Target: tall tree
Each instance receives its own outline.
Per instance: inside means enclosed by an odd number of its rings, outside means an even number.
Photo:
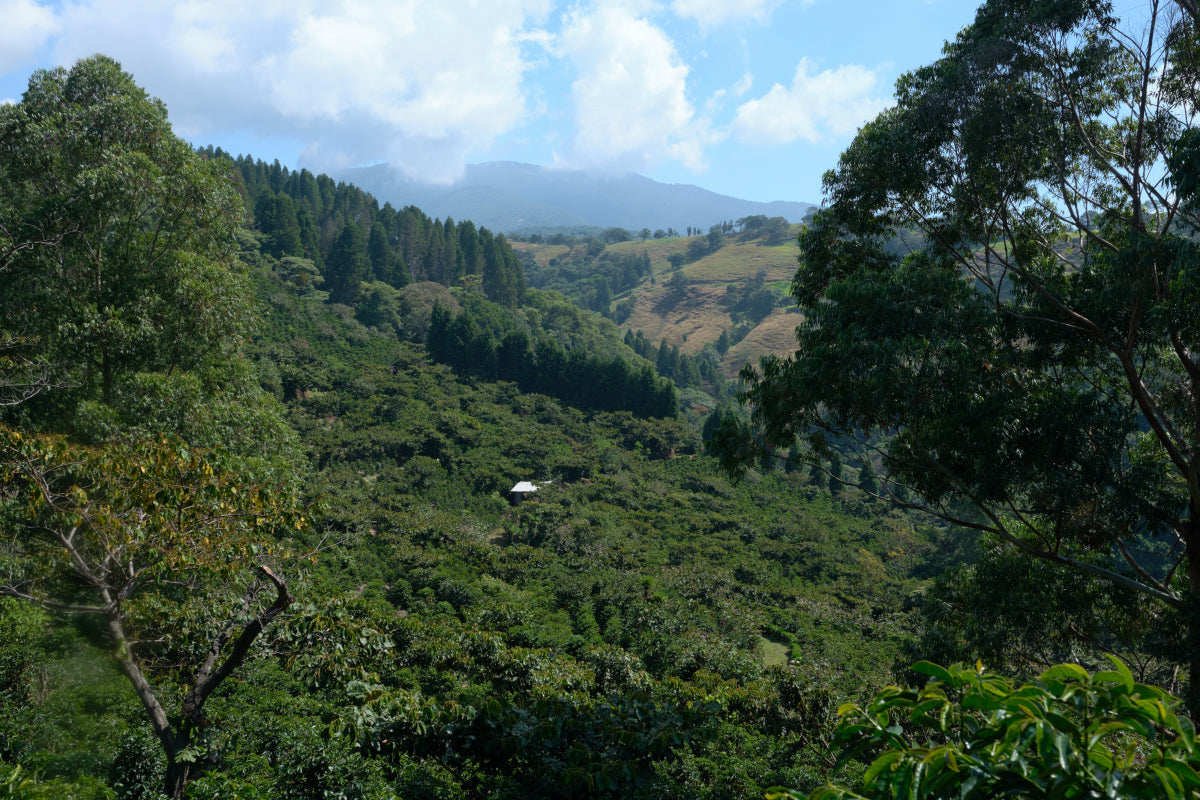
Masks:
[[[73,385],[66,391],[45,392],[50,412],[38,419],[40,427],[90,432],[98,447],[0,426],[0,592],[58,612],[99,616],[114,661],[133,685],[167,758],[167,793],[179,798],[198,763],[196,742],[207,698],[246,657],[261,630],[290,603],[291,595],[267,556],[282,529],[298,522],[293,489],[267,487],[276,478],[289,479],[298,455],[293,434],[238,349],[250,318],[249,293],[234,259],[234,231],[243,206],[223,163],[205,160],[171,133],[163,104],[146,96],[113,60],[97,55],[66,70],[35,73],[21,103],[0,108],[0,167],[6,196],[21,215],[3,234],[26,244],[10,248],[0,289],[0,342],[23,341]],[[10,381],[14,360],[0,351],[0,387]],[[219,446],[223,452],[204,454],[198,443]],[[37,417],[25,405],[18,413],[25,421]]]
[[[301,238],[301,228],[292,199],[286,193],[275,194],[266,190],[255,205],[255,222],[260,231],[268,235],[267,251],[278,258],[290,255],[304,255],[304,250]]]
[[[1197,105],[1197,21],[1195,5],[1154,0],[1137,9],[1140,18],[1123,23],[1099,0],[990,0],[938,61],[899,79],[896,105],[863,128],[825,181],[828,204],[800,237],[802,253],[792,292],[806,312],[795,357],[767,359],[744,374],[755,428],[726,438],[731,465],[746,438],[786,449],[800,436],[821,452],[830,433],[882,451],[884,491],[915,490],[913,505],[996,537],[1023,552],[1143,594],[1180,619],[1179,653],[1190,668],[1190,709],[1200,713],[1200,283],[1200,252],[1194,236],[1200,223],[1200,133],[1190,124]]]
[[[353,305],[357,302],[361,292],[361,284],[368,276],[370,269],[370,260],[365,239],[357,223],[351,221],[346,223],[332,246],[326,259],[325,283],[329,290],[329,302]]]
[[[65,377],[86,393],[95,390],[108,399],[122,371],[184,369],[237,342],[251,315],[231,243],[243,208],[223,162],[204,160],[171,131],[163,104],[147,95],[112,59],[97,55],[65,69],[35,72],[20,103],[0,107],[0,169],[12,207],[21,210],[16,239],[34,246],[6,250],[10,271],[0,283],[0,328],[35,338],[46,359],[60,365]]]
[[[483,289],[488,298],[501,305],[512,308],[519,302],[525,290],[523,271],[510,246],[503,236],[492,238],[485,228],[481,230],[481,242],[484,253],[484,262],[482,278]]]
[[[463,263],[463,275],[475,275],[482,274],[484,265],[484,258],[480,245],[480,238],[474,225],[471,221],[467,220],[458,224],[457,228],[459,240],[459,250]]]

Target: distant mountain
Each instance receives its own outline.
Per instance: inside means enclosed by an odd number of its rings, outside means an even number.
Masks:
[[[663,229],[696,227],[706,229],[712,224],[753,215],[781,216],[798,223],[813,204],[802,202],[756,202],[720,195],[693,185],[660,183],[635,173],[613,175],[575,170],[553,169],[515,162],[492,162],[468,166],[464,177],[451,186],[415,182],[386,165],[347,169],[332,176],[354,184],[398,208],[413,204],[432,217],[471,221],[500,233],[540,228],[584,226]]]

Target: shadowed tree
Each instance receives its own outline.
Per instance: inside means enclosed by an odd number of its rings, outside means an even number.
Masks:
[[[109,651],[137,694],[166,757],[166,794],[182,799],[188,781],[201,771],[205,760],[195,738],[206,723],[203,705],[216,689],[245,660],[257,636],[293,601],[284,578],[270,565],[282,555],[278,535],[303,523],[291,493],[253,484],[218,457],[209,459],[177,442],[164,441],[96,449],[76,447],[59,438],[30,438],[0,427],[0,510],[9,524],[0,545],[0,594],[21,599],[58,614],[97,616],[104,623]]]
[[[330,249],[326,262],[325,285],[329,292],[329,302],[353,305],[358,301],[361,291],[361,282],[367,278],[370,271],[370,260],[365,239],[359,226],[353,222],[347,222]]]
[[[794,358],[769,358],[743,373],[758,439],[770,447],[790,447],[799,436],[820,454],[830,433],[880,453],[884,470],[881,488],[900,500],[902,490],[917,493],[909,505],[989,534],[1013,548],[1148,597],[1184,621],[1176,651],[1190,669],[1192,713],[1200,712],[1200,276],[1200,195],[1200,133],[1191,126],[1197,103],[1197,21],[1194,3],[1153,0],[1136,9],[1138,19],[1118,21],[1106,1],[990,1],[937,62],[900,78],[896,105],[863,128],[825,180],[827,206],[800,236],[802,254],[792,291],[805,313]]]

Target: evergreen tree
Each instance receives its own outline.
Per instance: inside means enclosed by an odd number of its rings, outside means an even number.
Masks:
[[[606,317],[611,317],[611,306],[613,297],[606,277],[601,277],[598,283],[594,305],[594,310]]]
[[[460,250],[459,236],[452,218],[447,217],[442,225],[442,229],[444,246],[442,255],[443,265],[443,272],[446,277],[446,285],[455,285],[465,274],[465,259]]]
[[[480,238],[475,226],[470,220],[458,224],[457,228],[459,243],[459,252],[462,258],[464,275],[479,275],[483,274],[484,259],[480,244]]]
[[[727,329],[722,329],[721,333],[716,344],[716,349],[719,354],[723,356],[726,354],[731,346],[731,341],[729,333]]]
[[[278,259],[288,255],[303,255],[304,251],[301,239],[301,231],[294,205],[290,197],[285,194],[274,194],[268,191],[260,196],[255,208],[255,221],[258,229],[268,236],[265,250]]]
[[[671,348],[665,338],[662,338],[658,347],[656,359],[656,367],[659,374],[667,378],[674,378],[674,363],[671,357]]]
[[[470,312],[465,310],[455,317],[449,328],[446,349],[446,362],[459,371],[469,371],[472,367],[471,361],[472,351],[471,346],[479,335],[479,328]]]
[[[424,261],[428,279],[447,286],[451,284],[452,277],[446,268],[445,257],[445,245],[444,230],[438,222],[434,221],[429,227],[429,231]]]
[[[370,269],[370,260],[365,239],[359,226],[353,222],[349,222],[344,227],[332,246],[326,259],[325,284],[329,292],[329,302],[353,305],[357,302],[361,291],[361,282],[368,276]]]
[[[450,337],[449,332],[452,321],[451,311],[439,302],[435,302],[431,312],[430,323],[426,338],[426,347],[431,359],[437,362],[444,363],[448,361],[448,355],[450,348]]]
[[[527,385],[531,356],[529,338],[523,331],[512,331],[505,336],[497,352],[497,369],[498,377],[502,379],[516,382],[520,385]]]
[[[368,238],[368,254],[371,266],[372,279],[389,283],[393,283],[393,255],[383,225],[377,222],[372,225],[370,234]]]
[[[720,405],[708,415],[702,428],[702,439],[707,446],[723,423],[726,415],[731,413],[725,406]]]
[[[841,490],[843,478],[843,465],[841,454],[836,450],[829,456],[828,477],[828,484],[831,494],[835,494]]]

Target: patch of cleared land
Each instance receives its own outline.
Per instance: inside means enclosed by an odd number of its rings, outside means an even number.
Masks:
[[[607,251],[615,254],[647,252],[656,282],[646,280],[638,287],[619,296],[618,300],[633,296],[633,312],[622,328],[641,332],[654,346],[664,339],[687,354],[694,355],[707,343],[716,341],[724,330],[732,330],[733,323],[723,304],[727,287],[750,281],[765,270],[767,280],[786,292],[797,266],[798,247],[795,238],[801,227],[794,224],[785,243],[768,247],[759,240],[740,242],[737,234],[729,236],[721,250],[680,268],[690,283],[685,297],[676,297],[666,285],[671,276],[670,255],[686,252],[689,244],[695,237],[625,242],[608,246]],[[764,354],[789,355],[795,350],[795,328],[801,319],[793,309],[776,310],[729,350],[721,364],[726,377],[733,378],[746,362],[756,363]],[[532,254],[539,264],[546,265],[550,259],[568,254],[569,248],[562,245],[537,245],[517,242],[512,244],[517,251]]]
[[[790,655],[790,647],[782,642],[775,641],[765,637],[760,637],[759,643],[759,647],[765,666],[786,666]]]
[[[543,267],[547,267],[551,258],[560,257],[570,252],[570,248],[564,245],[535,244],[515,241],[510,243],[514,251],[520,254],[531,254],[537,263]]]
[[[669,345],[678,346],[683,353],[693,355],[701,350],[706,343],[718,340],[722,331],[732,326],[730,318],[720,303],[725,295],[725,285],[690,285],[686,298],[678,298],[660,282],[658,286],[645,288],[637,294],[632,315],[622,327],[635,331],[641,331],[650,342],[657,346],[664,337]]]

